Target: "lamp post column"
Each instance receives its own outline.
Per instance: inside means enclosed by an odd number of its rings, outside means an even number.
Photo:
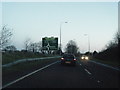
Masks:
[[[88,37],[88,51],[90,54],[90,38],[88,34],[83,34]]]
[[[61,54],[61,50],[62,52],[61,45],[61,32],[62,24],[65,23],[69,23],[67,22],[61,22],[60,25],[60,56]]]

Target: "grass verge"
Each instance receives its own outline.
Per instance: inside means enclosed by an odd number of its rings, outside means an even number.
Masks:
[[[6,64],[13,62],[17,60],[22,59],[35,58],[47,57],[51,57],[56,55],[47,55],[38,53],[26,52],[21,52],[17,51],[19,52],[6,52],[2,53],[2,63],[3,65]]]
[[[16,71],[19,72],[25,70],[23,71],[28,70],[34,68],[40,67],[41,66],[46,65],[53,62],[58,60],[58,58],[54,58],[50,59],[38,60],[36,61],[37,60],[34,61],[30,61],[22,63],[17,64],[9,67],[2,68],[3,70],[2,69],[3,73],[16,72]]]

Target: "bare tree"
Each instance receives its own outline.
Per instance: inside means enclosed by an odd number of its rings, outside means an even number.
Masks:
[[[75,54],[77,54],[79,49],[75,41],[71,40],[67,43],[65,50],[65,52]]]
[[[27,38],[24,43],[25,47],[25,50],[28,51],[28,49],[31,43],[31,39],[29,38]]]
[[[41,41],[39,42],[31,43],[29,47],[29,50],[33,52],[43,52],[41,51],[42,49],[42,42]]]
[[[106,49],[112,48],[117,46],[117,44],[113,41],[108,41],[110,42],[106,45]]]
[[[5,51],[16,51],[17,50],[15,46],[14,45],[10,45],[10,46],[5,47]]]
[[[120,45],[120,31],[117,31],[115,35],[114,40],[116,44]]]
[[[119,46],[120,44],[120,31],[117,31],[115,34],[115,35],[112,41],[109,42],[106,46],[107,49]]]
[[[35,52],[39,52],[39,43],[30,43],[30,44],[28,48],[29,51]]]
[[[6,24],[5,26],[3,26],[1,31],[0,34],[0,49],[2,50],[3,49],[10,44],[10,40],[12,35],[13,35],[10,28],[7,28]]]
[[[37,50],[38,52],[42,52],[42,41],[39,41],[37,44]]]

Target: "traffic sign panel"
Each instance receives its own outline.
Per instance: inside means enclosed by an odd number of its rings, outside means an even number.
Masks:
[[[49,37],[51,38],[45,37],[43,38],[42,39],[42,49],[44,50],[48,50],[48,46],[49,48],[49,50],[58,50],[58,38],[54,37]]]

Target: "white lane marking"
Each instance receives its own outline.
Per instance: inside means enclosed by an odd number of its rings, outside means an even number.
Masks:
[[[59,62],[61,61],[57,61],[53,63],[52,63],[41,68],[30,73],[22,77],[11,82],[3,86],[2,88],[5,88],[19,81],[23,79],[36,73],[37,72],[42,70],[50,66]]]
[[[91,75],[91,73],[86,69],[84,69],[87,73]]]
[[[81,66],[83,65],[81,64],[80,64]]]
[[[113,67],[106,64],[100,63],[95,61],[89,60],[89,62],[92,62],[106,67],[116,70],[120,71],[120,69],[118,68]]]
[[[100,83],[99,79],[97,82]]]

